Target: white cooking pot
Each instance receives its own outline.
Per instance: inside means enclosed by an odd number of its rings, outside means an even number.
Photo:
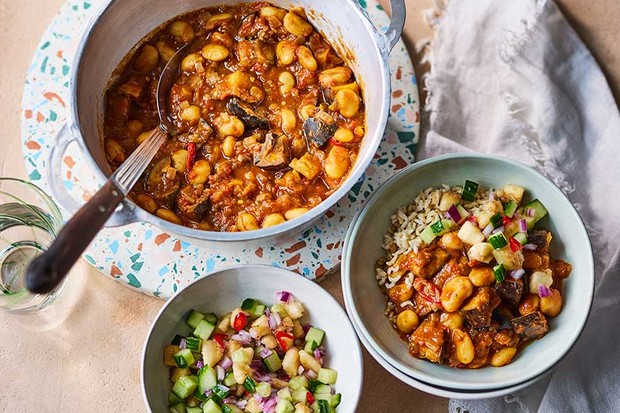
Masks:
[[[267,238],[297,234],[316,220],[346,194],[360,178],[374,156],[383,136],[389,110],[391,90],[389,69],[387,59],[390,51],[400,37],[405,19],[405,0],[391,0],[392,20],[386,31],[381,33],[373,26],[368,17],[355,0],[272,0],[273,4],[285,8],[299,6],[305,9],[311,22],[330,42],[353,70],[362,88],[367,119],[366,132],[357,160],[350,173],[339,189],[317,206],[298,218],[270,228],[244,232],[219,232],[199,230],[173,224],[145,211],[128,199],[110,219],[105,226],[117,226],[141,221],[151,223],[170,233],[198,240],[217,241],[263,241]],[[68,144],[76,140],[90,167],[103,183],[111,173],[103,149],[101,133],[104,109],[104,97],[108,81],[117,66],[142,38],[167,21],[192,10],[224,4],[237,4],[240,0],[111,0],[91,22],[78,48],[72,71],[69,99],[69,110],[67,122],[60,132],[50,155],[49,184],[55,199],[69,212],[75,212],[81,205],[68,194],[61,183],[61,160]]]

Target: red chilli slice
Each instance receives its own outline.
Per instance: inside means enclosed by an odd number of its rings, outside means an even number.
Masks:
[[[226,334],[218,333],[216,334],[214,334],[213,338],[224,350],[226,347],[224,340],[227,337]]]
[[[314,402],[314,398],[311,392],[308,391],[306,394],[306,399],[309,404],[313,404]]]
[[[241,312],[239,313],[238,313],[233,322],[233,329],[237,332],[238,332],[244,328],[247,323],[247,316],[245,313]]]
[[[512,251],[515,252],[519,250],[524,247],[513,237],[511,237],[509,241],[509,244]]]
[[[284,332],[279,331],[275,333],[275,336],[279,344],[283,351],[287,351],[288,349],[288,345],[285,339],[288,339],[292,341],[294,340],[294,336],[291,334]]]
[[[196,155],[196,144],[192,142],[189,142],[187,146],[188,155],[187,156],[187,171],[191,170],[192,167],[194,163]]]
[[[420,278],[415,278],[413,285],[416,290],[423,299],[431,303],[435,304],[439,304],[441,300],[441,290],[434,284],[428,281],[424,280]]]

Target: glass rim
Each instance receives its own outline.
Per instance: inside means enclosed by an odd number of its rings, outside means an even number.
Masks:
[[[56,236],[64,222],[60,209],[56,203],[45,191],[35,184],[29,181],[23,179],[11,177],[0,177],[0,184],[3,182],[13,182],[19,185],[21,185],[32,191],[35,195],[39,196],[49,210],[49,212],[54,220],[56,225],[54,236]],[[14,197],[16,201],[24,203],[23,201],[4,190],[0,190],[0,192],[10,196]]]

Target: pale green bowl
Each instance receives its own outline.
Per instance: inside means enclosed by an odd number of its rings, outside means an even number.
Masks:
[[[245,298],[255,298],[267,304],[274,304],[276,291],[290,291],[304,306],[306,311],[302,320],[324,330],[326,334],[325,343],[327,354],[325,359],[326,365],[339,373],[335,389],[342,394],[342,401],[338,408],[338,412],[352,412],[356,410],[361,393],[363,372],[361,349],[353,328],[344,310],[330,294],[316,283],[288,270],[260,265],[243,265],[224,269],[201,278],[186,287],[167,302],[156,317],[145,343],[142,364],[142,388],[146,404],[152,413],[168,412],[168,395],[172,386],[169,380],[169,368],[163,364],[163,348],[178,334],[186,335],[191,332],[184,320],[191,309],[219,314],[224,314],[232,310]]]
[[[570,202],[556,186],[536,171],[519,163],[502,157],[478,154],[451,154],[416,163],[391,178],[376,191],[352,223],[344,244],[342,271],[342,283],[346,307],[358,334],[388,363],[412,378],[437,386],[458,390],[478,391],[510,387],[537,377],[555,365],[571,348],[578,338],[587,320],[592,302],[594,285],[594,269],[591,245],[585,228],[578,214]],[[499,368],[489,367],[476,370],[456,369],[411,357],[408,353],[408,345],[400,339],[384,315],[386,300],[375,280],[375,262],[385,254],[381,246],[392,216],[399,207],[412,203],[419,192],[428,187],[437,187],[443,184],[462,185],[466,179],[476,181],[483,187],[497,188],[509,183],[520,185],[526,188],[526,199],[539,198],[549,211],[549,216],[541,221],[541,226],[551,230],[554,236],[551,249],[552,257],[564,259],[573,265],[573,271],[563,285],[564,306],[561,313],[550,321],[551,331],[543,338],[529,345],[517,355],[511,364]]]

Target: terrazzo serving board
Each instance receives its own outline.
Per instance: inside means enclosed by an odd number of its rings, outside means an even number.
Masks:
[[[190,240],[180,239],[150,224],[136,223],[121,227],[103,229],[85,252],[84,258],[98,270],[126,285],[157,297],[169,298],[180,288],[200,276],[228,265],[250,262],[285,267],[311,279],[318,280],[340,265],[342,243],[351,220],[374,189],[398,170],[413,162],[419,130],[419,108],[417,83],[411,60],[401,39],[389,56],[392,88],[392,99],[388,123],[384,138],[375,157],[362,178],[345,197],[326,213],[314,226],[288,241],[259,248],[246,248],[242,243],[212,244],[207,248],[194,245]],[[69,0],[54,18],[43,37],[28,71],[22,105],[22,143],[24,158],[30,180],[48,192],[47,173],[47,160],[50,149],[55,143],[57,133],[64,123],[67,107],[70,68],[79,41],[89,21],[107,1],[101,0]],[[64,156],[62,173],[65,188],[76,199],[86,201],[101,184],[89,168],[76,145],[72,143]],[[358,0],[381,31],[389,25],[389,16],[375,0]]]

